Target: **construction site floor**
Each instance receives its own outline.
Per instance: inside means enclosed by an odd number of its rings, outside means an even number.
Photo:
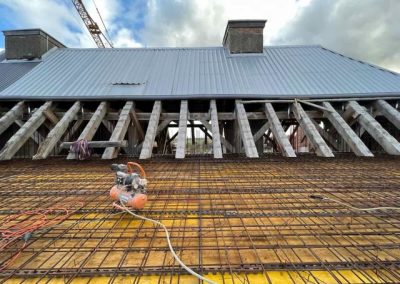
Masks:
[[[364,159],[346,155],[328,159],[306,156],[291,159],[275,156],[267,156],[259,159],[229,157],[219,160],[203,157],[193,157],[179,161],[167,158],[155,158],[141,163],[147,171],[149,202],[140,214],[161,221],[170,231],[172,244],[183,262],[197,272],[218,283],[400,283],[400,211],[392,210],[363,211],[348,207],[366,208],[387,206],[400,207],[400,159],[386,156]],[[59,158],[40,161],[18,160],[0,163],[0,220],[13,220],[15,226],[33,217],[35,212],[57,208],[64,208],[68,217],[45,228],[33,232],[26,241],[20,239],[6,246],[0,253],[0,282],[13,283],[200,283],[196,278],[187,274],[171,256],[162,229],[114,209],[108,194],[115,178],[109,167],[110,162],[95,159],[88,161],[69,161]],[[133,159],[121,158],[117,162],[125,163]],[[312,199],[311,195],[330,199]]]

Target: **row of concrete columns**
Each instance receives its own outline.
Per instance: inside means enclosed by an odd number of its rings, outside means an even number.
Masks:
[[[272,102],[262,103],[266,122],[258,121],[249,122],[243,101],[235,100],[234,120],[226,121],[221,129],[216,101],[210,100],[208,120],[199,118],[208,136],[212,139],[212,146],[214,158],[223,158],[223,151],[231,153],[243,153],[250,158],[257,158],[263,150],[262,137],[267,130],[273,134],[274,142],[285,157],[296,157],[295,152],[275,111]],[[340,115],[328,101],[317,104],[295,100],[291,107],[291,112],[315,150],[316,155],[324,157],[334,157],[333,153],[326,141],[331,142],[327,135],[312,118],[308,116],[302,105],[303,103],[318,108],[351,149],[358,156],[374,156],[350,126],[354,122],[347,122],[351,120],[355,121],[377,141],[388,154],[400,155],[400,143],[383,128],[367,110],[355,101],[347,102],[344,115]],[[78,138],[91,141],[100,125],[104,124],[111,133],[110,141],[96,141],[96,146],[105,147],[102,159],[112,159],[117,157],[120,150],[133,140],[140,152],[139,159],[146,159],[151,158],[156,137],[161,133],[165,132],[172,119],[164,119],[160,122],[162,111],[162,102],[155,100],[146,131],[142,129],[135,112],[135,102],[127,101],[119,114],[118,120],[115,127],[105,117],[109,108],[108,102],[102,101],[98,106]],[[40,106],[24,124],[20,119],[24,109],[24,102],[19,102],[0,118],[0,134],[4,132],[11,124],[16,123],[21,127],[9,140],[0,151],[0,160],[10,160],[29,138],[39,135],[36,131],[46,120],[53,126],[47,136],[42,139],[34,159],[44,159],[48,157],[53,149],[60,144],[60,140],[64,135],[69,125],[75,121],[71,129],[78,129],[83,121],[74,119],[82,106],[79,101],[75,102],[67,112],[59,119],[52,111],[54,103],[50,101]],[[186,136],[189,117],[188,100],[182,100],[180,104],[179,121],[175,158],[180,159],[185,158],[186,148]],[[400,130],[400,112],[384,100],[378,100],[373,103],[374,108]],[[71,152],[66,159],[76,159],[75,155]],[[128,133],[128,141],[123,140]]]

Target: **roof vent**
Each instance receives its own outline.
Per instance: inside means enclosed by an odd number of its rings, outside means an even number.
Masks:
[[[223,46],[228,48],[231,54],[256,53],[263,53],[263,30],[265,26],[266,20],[229,20],[226,28],[223,40]]]
[[[37,58],[41,58],[41,56],[54,47],[65,47],[64,45],[48,34],[40,29],[27,29],[25,30],[13,30],[3,31],[5,38],[5,55],[7,60],[18,59],[26,59],[31,60]]]

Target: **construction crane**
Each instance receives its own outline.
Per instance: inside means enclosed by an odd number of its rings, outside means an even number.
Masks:
[[[82,1],[83,0],[71,0],[88,30],[90,34],[94,40],[98,48],[113,48],[112,44],[103,33],[100,29],[98,25],[91,17],[87,11]]]

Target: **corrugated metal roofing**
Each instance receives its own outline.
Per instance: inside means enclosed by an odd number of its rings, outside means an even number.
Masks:
[[[38,62],[24,62],[2,63],[3,60],[5,60],[5,52],[3,51],[4,52],[0,52],[0,91],[2,91],[22,77],[38,64],[40,63]]]
[[[277,47],[265,47],[262,55],[230,55],[224,47],[200,48],[163,48],[141,49],[59,49],[48,55],[40,65],[12,86],[0,93],[0,98],[49,99],[117,99],[121,98],[140,99],[224,98],[282,98],[305,97],[355,97],[359,96],[396,95],[400,94],[400,75],[338,54],[319,46],[281,46]]]

